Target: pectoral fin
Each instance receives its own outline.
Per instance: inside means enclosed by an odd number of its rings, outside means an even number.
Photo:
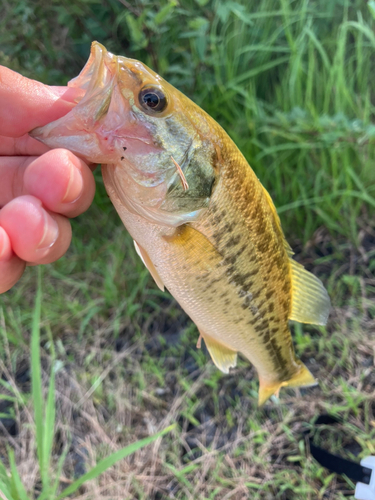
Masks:
[[[330,300],[326,290],[320,280],[308,271],[300,264],[290,258],[291,271],[292,275],[292,309],[289,319],[303,323],[319,325],[325,325],[329,316],[330,306]]]
[[[215,365],[224,373],[228,374],[231,367],[235,367],[237,362],[237,352],[231,349],[199,330],[200,334],[204,340],[207,348]]]
[[[134,240],[134,245],[137,253],[152,276],[155,281],[155,282],[162,292],[163,290],[164,292],[164,285],[158,273],[147,252]]]

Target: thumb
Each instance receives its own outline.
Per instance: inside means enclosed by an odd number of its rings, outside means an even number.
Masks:
[[[72,109],[82,96],[82,90],[74,88],[62,87],[50,87],[34,80],[29,79],[5,67],[0,66],[0,135],[11,137],[19,137],[38,126],[42,126],[65,115]]]

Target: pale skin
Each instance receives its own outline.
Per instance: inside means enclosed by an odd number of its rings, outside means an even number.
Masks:
[[[70,245],[72,233],[69,219],[83,213],[90,205],[94,196],[95,184],[92,172],[93,165],[89,165],[70,152],[64,149],[56,149],[52,150],[27,135],[29,131],[59,118],[71,110],[82,91],[65,87],[50,87],[24,77],[0,65],[0,293],[6,292],[20,279],[27,265],[47,264],[55,261],[64,255]]]

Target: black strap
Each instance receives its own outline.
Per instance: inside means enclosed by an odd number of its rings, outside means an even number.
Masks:
[[[323,449],[318,447],[313,444],[313,438],[309,436],[309,440],[311,455],[324,467],[333,472],[341,475],[344,474],[355,482],[359,482],[369,485],[372,471],[373,470],[356,463],[333,454]],[[342,423],[342,421],[335,417],[326,414],[318,417],[314,425],[329,425],[338,423]],[[309,435],[311,431],[309,431],[305,434]]]

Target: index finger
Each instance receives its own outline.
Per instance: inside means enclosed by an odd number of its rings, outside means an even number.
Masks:
[[[11,137],[19,137],[36,127],[44,125],[63,116],[71,110],[82,96],[82,90],[74,88],[62,87],[54,87],[48,86],[34,80],[29,79],[5,67],[0,66],[0,135]]]

